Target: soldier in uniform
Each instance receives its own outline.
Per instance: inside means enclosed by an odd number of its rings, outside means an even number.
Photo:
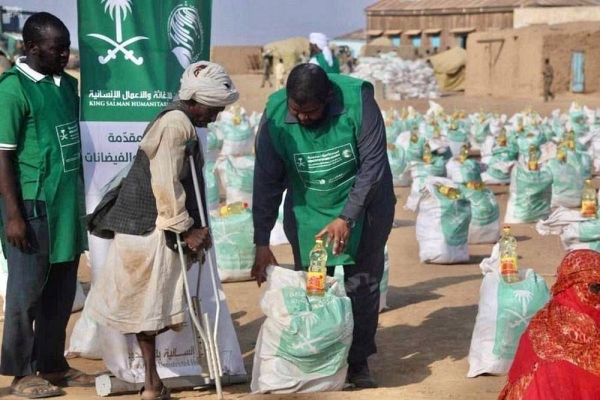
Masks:
[[[555,95],[552,93],[551,88],[552,85],[554,72],[552,67],[548,58],[545,59],[543,72],[544,84],[544,101],[547,102],[549,98],[554,99]]]

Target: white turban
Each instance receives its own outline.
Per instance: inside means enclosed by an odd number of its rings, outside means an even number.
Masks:
[[[329,65],[332,66],[333,64],[333,56],[331,51],[329,47],[329,40],[325,34],[313,32],[309,36],[309,42],[314,44],[322,50],[322,54]]]
[[[188,100],[192,99],[197,102],[212,107],[224,107],[233,103],[238,100],[239,94],[231,79],[224,68],[217,64],[205,61],[200,61],[189,65],[184,72],[181,79],[181,86],[179,92],[179,98],[182,100]]]

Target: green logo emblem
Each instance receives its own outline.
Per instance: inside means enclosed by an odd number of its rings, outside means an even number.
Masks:
[[[169,17],[168,24],[169,41],[172,53],[174,54],[182,68],[184,69],[192,63],[199,61],[204,45],[203,31],[201,22],[199,12],[194,6],[183,4],[174,8]]]

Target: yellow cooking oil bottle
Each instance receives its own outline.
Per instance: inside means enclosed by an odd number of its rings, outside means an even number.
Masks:
[[[307,274],[307,279],[306,290],[308,296],[324,296],[326,288],[325,285],[327,273],[327,269],[326,265],[327,261],[327,251],[323,243],[322,238],[316,238],[315,245],[310,252],[309,263]]]
[[[592,184],[592,180],[588,178],[585,181],[585,185],[582,192],[582,199],[581,212],[582,216],[587,218],[596,219],[597,217],[597,195],[596,190]]]
[[[504,226],[499,243],[500,251],[500,272],[504,281],[508,283],[512,283],[520,281],[520,278],[518,274],[517,261],[517,242],[514,236],[512,235],[510,226]]]
[[[427,164],[431,163],[432,159],[432,152],[431,147],[428,140],[426,140],[423,149],[423,154],[422,158],[423,162],[427,163]]]

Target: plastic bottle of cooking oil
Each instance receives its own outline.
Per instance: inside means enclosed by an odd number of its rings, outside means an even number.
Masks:
[[[502,127],[497,137],[497,142],[498,146],[502,147],[506,147],[507,143],[507,140],[506,131],[504,127]]]
[[[557,152],[556,157],[558,161],[562,163],[566,161],[566,155],[567,151],[566,146],[563,141],[560,141],[557,147]]]
[[[499,242],[500,252],[500,270],[503,280],[508,283],[512,283],[520,281],[520,278],[518,274],[517,261],[517,241],[511,233],[511,230],[509,226],[504,226],[503,228],[501,237]]]
[[[528,169],[531,171],[537,171],[539,168],[539,158],[537,150],[537,147],[533,144],[532,143],[529,147],[529,152]]]
[[[413,128],[412,130],[411,128],[410,141],[415,144],[418,143],[419,137],[418,138],[418,133],[417,129]]]
[[[235,214],[241,214],[245,212],[245,211],[248,207],[248,203],[239,201],[237,202],[231,203],[221,207],[220,210],[220,214],[221,216],[225,216]]]
[[[461,193],[459,189],[444,185],[437,185],[438,191],[450,199],[455,200],[460,199],[461,195]]]
[[[422,160],[426,163],[428,164],[431,163],[432,159],[432,152],[431,147],[429,143],[429,141],[426,141],[423,148],[423,153]]]
[[[595,189],[592,183],[591,179],[586,179],[582,194],[582,199],[581,212],[582,216],[587,218],[596,219],[597,217],[597,194]]]
[[[327,252],[323,244],[322,238],[317,238],[314,246],[310,253],[309,260],[309,264],[307,274],[307,279],[306,290],[308,296],[324,296],[325,292],[325,283],[327,272],[326,261],[327,263]]]
[[[461,147],[459,157],[459,161],[462,163],[467,160],[467,159],[469,155],[469,146],[468,142],[465,142]]]

